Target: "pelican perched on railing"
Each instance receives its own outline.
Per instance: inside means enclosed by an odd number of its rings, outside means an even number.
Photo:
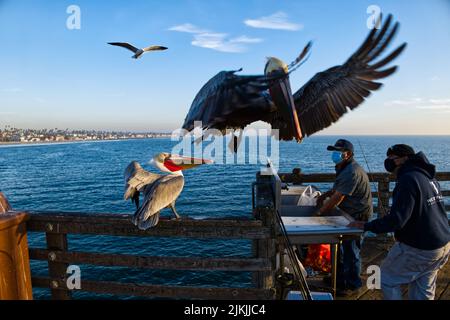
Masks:
[[[182,171],[203,164],[211,164],[211,160],[184,157],[167,153],[160,153],[153,158],[150,162],[151,165],[168,174],[164,175],[149,172],[142,168],[140,164],[135,161],[131,162],[127,167],[124,174],[126,184],[124,198],[126,200],[131,199],[135,204],[137,209],[132,220],[135,225],[141,230],[145,230],[158,224],[161,210],[165,208],[170,208],[178,220],[180,217],[176,211],[175,202],[182,191],[184,186],[184,177]],[[140,193],[143,193],[143,203],[139,207],[139,201]]]
[[[196,96],[186,117],[182,128],[188,131],[194,130],[194,122],[201,122],[203,129],[217,129],[224,134],[227,129],[241,130],[248,125],[260,120],[271,124],[272,129],[279,129],[279,139],[300,141],[305,137],[326,128],[339,119],[350,109],[356,108],[374,91],[380,88],[382,84],[374,81],[388,76],[396,72],[397,66],[380,70],[397,57],[406,48],[406,43],[401,45],[383,59],[376,61],[391,42],[399,27],[398,22],[391,26],[393,16],[389,15],[381,29],[374,28],[360,47],[345,63],[318,73],[292,96],[288,76],[291,71],[299,66],[309,49],[308,43],[301,55],[289,66],[277,58],[269,58],[265,68],[265,75],[253,76],[237,76],[235,71],[222,71],[206,83]]]

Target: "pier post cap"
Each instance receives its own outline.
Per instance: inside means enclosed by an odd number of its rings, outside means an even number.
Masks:
[[[15,226],[27,221],[29,218],[29,214],[25,212],[21,212],[9,211],[4,213],[0,213],[0,230],[8,229],[9,228],[13,226]]]

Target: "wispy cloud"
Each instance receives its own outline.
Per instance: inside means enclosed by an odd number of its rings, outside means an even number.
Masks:
[[[450,104],[446,105],[429,105],[417,106],[418,109],[431,110],[449,110],[450,112]]]
[[[247,50],[247,46],[244,44],[251,44],[258,43],[262,41],[262,39],[256,38],[251,38],[244,36],[229,39],[229,35],[225,33],[201,33],[194,35],[194,40],[192,41],[192,45],[205,48],[212,49],[218,51],[224,52],[235,53],[243,52]]]
[[[416,105],[423,102],[423,99],[421,98],[409,98],[411,99],[395,100],[389,101],[384,104],[387,105],[392,105],[407,106]]]
[[[395,100],[387,102],[386,105],[391,106],[398,106],[413,107],[417,109],[422,110],[436,111],[439,113],[450,113],[450,98],[437,99],[433,99],[411,98],[409,99],[399,100]]]
[[[168,30],[173,31],[189,33],[208,33],[209,31],[205,29],[202,29],[190,23],[184,23],[186,24],[177,25],[169,28]]]
[[[303,25],[295,23],[288,21],[288,15],[281,11],[280,11],[268,16],[262,17],[255,19],[248,19],[243,22],[247,25],[254,28],[273,29],[277,30],[296,31],[303,29]]]
[[[234,38],[230,40],[230,42],[235,43],[247,43],[249,44],[254,43],[258,43],[263,42],[263,39],[259,38],[253,38],[245,36],[239,36],[241,37]]]
[[[430,99],[429,101],[434,104],[450,104],[450,99]]]
[[[264,40],[260,38],[252,38],[244,35],[232,38],[228,33],[215,32],[200,28],[190,23],[174,26],[167,30],[173,31],[189,33],[193,34],[193,39],[191,43],[194,46],[210,49],[222,52],[234,53],[238,53],[247,51],[248,45],[262,42]]]

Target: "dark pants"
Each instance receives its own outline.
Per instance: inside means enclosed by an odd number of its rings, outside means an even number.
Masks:
[[[343,241],[340,247],[340,250],[338,254],[337,282],[337,287],[341,289],[356,289],[362,287],[362,281],[360,276],[361,272],[361,263],[360,252],[362,241],[362,237],[356,239]]]

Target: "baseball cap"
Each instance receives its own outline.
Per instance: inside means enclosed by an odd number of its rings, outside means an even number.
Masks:
[[[334,146],[328,146],[327,149],[329,151],[351,151],[352,153],[354,152],[354,148],[352,143],[349,141],[344,139],[340,139],[338,140],[337,140]]]

